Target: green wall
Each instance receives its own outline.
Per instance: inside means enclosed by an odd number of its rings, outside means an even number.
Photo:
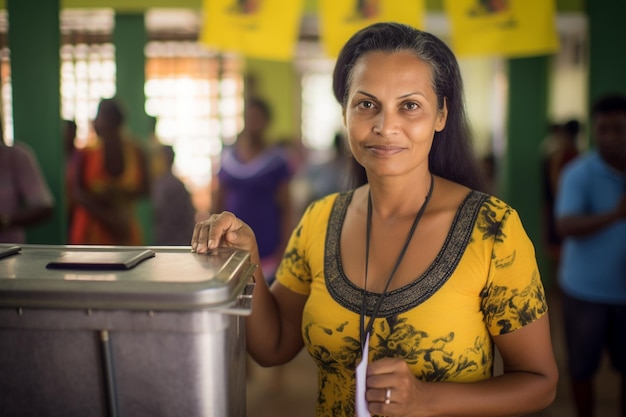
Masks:
[[[144,13],[118,12],[115,16],[113,39],[115,45],[116,73],[116,95],[121,101],[125,107],[127,119],[125,125],[132,135],[141,142],[148,143],[150,132],[149,118],[145,112],[145,104],[146,98],[144,89],[145,81],[145,58],[144,51],[148,36],[145,26]],[[150,198],[140,200],[137,209],[142,228],[143,244],[148,245],[153,244],[153,212]],[[150,157],[146,152],[146,158]],[[147,146],[143,147],[147,150]]]
[[[247,59],[245,73],[252,81],[252,93],[258,95],[268,101],[273,113],[273,120],[269,134],[272,139],[279,140],[292,140],[300,135],[299,96],[299,78],[292,63],[279,62],[253,59]]]

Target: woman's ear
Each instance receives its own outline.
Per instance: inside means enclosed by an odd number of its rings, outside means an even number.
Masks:
[[[445,127],[447,120],[448,111],[447,108],[447,100],[444,96],[443,108],[438,112],[435,128],[435,131],[438,132],[442,131]]]

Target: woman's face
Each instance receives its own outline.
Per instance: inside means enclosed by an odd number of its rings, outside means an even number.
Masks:
[[[267,128],[268,124],[268,119],[266,115],[262,109],[257,105],[252,105],[244,110],[244,129],[248,132],[253,136],[261,136]]]
[[[361,57],[352,70],[352,79],[344,112],[344,121],[348,133],[350,146],[355,159],[367,170],[368,175],[383,176],[392,176],[409,174],[417,169],[428,169],[428,156],[435,132],[440,131],[445,127],[447,112],[446,104],[440,111],[437,107],[437,97],[432,86],[432,76],[430,67],[409,51],[402,51],[391,53],[377,51],[368,53]]]

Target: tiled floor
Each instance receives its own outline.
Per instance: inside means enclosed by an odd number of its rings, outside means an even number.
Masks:
[[[314,405],[316,394],[316,372],[315,365],[304,350],[300,355],[289,364],[277,369],[273,368],[261,368],[251,362],[247,393],[248,398],[247,403],[248,417],[314,417]],[[548,295],[550,306],[554,347],[561,375],[559,383],[557,397],[554,403],[544,411],[531,415],[535,417],[573,417],[574,413],[568,388],[561,321],[560,300],[557,291],[550,291]],[[618,417],[618,402],[617,398],[618,380],[617,374],[610,370],[606,360],[603,368],[598,378],[596,386],[598,406],[596,416],[601,417]]]

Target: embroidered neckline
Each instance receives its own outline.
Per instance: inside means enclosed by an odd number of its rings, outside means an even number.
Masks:
[[[435,259],[425,272],[410,283],[402,287],[389,291],[377,316],[385,318],[402,313],[414,308],[428,299],[440,288],[445,284],[455,270],[470,241],[476,218],[483,202],[487,199],[488,195],[475,191],[471,191],[462,203],[456,213],[449,232],[440,251]],[[329,292],[333,299],[342,306],[352,312],[359,314],[364,290],[352,283],[345,274],[341,261],[340,247],[341,227],[344,221],[349,204],[353,196],[353,190],[338,194],[331,211],[327,231],[324,258],[325,281]],[[374,305],[380,294],[365,291],[367,310],[368,315],[372,313],[370,306]]]

